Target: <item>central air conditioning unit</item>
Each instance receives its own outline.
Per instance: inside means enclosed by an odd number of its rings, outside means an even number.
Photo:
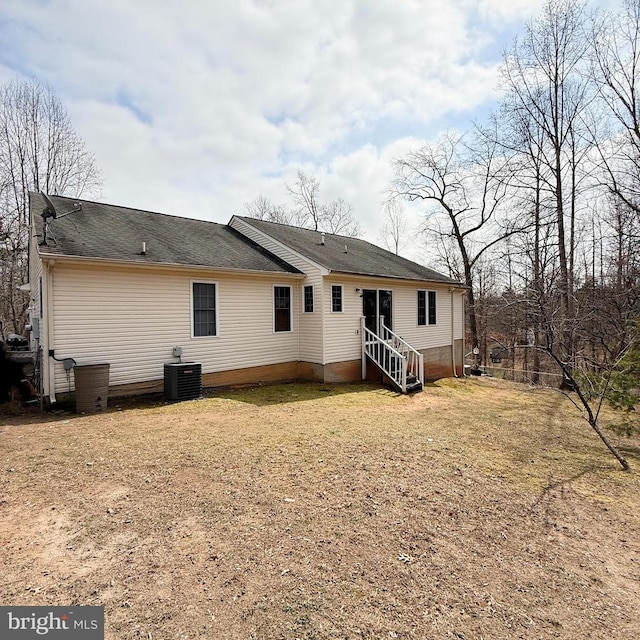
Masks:
[[[202,393],[202,365],[199,363],[168,363],[164,365],[164,387],[165,399],[171,402],[195,399],[201,397]]]

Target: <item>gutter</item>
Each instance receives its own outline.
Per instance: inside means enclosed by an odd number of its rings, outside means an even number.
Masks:
[[[387,274],[362,273],[358,272],[335,270],[330,270],[328,275],[343,276],[348,276],[360,278],[365,277],[386,280],[391,280],[414,285],[417,283],[427,283],[431,285],[448,286],[453,290],[466,290],[470,287],[458,282],[449,280],[443,281],[443,280],[420,278],[412,278],[405,276],[399,276]]]
[[[112,265],[120,267],[141,267],[151,269],[172,269],[190,271],[198,271],[217,272],[233,274],[246,274],[269,277],[289,277],[299,279],[304,279],[307,275],[301,272],[277,271],[267,271],[225,267],[219,267],[204,265],[189,265],[181,263],[145,262],[133,260],[127,260],[108,258],[92,257],[50,253],[40,251],[40,256],[43,261],[48,260],[58,260],[66,262],[93,265],[93,264],[104,265]]]

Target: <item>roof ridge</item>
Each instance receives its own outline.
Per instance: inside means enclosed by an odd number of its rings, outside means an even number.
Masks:
[[[336,234],[328,231],[312,229],[310,228],[292,224],[282,223],[256,218],[249,216],[243,216],[235,214],[235,217],[249,221],[255,221],[278,226],[287,227],[300,230],[309,231],[314,233],[323,234],[339,238],[343,238],[347,240],[361,240],[365,242],[369,241],[352,236],[347,236],[340,234]]]
[[[282,227],[286,227],[298,230],[304,230],[327,235],[351,241],[356,241],[365,243],[371,246],[386,252],[395,259],[398,259],[414,267],[418,266],[444,278],[448,278],[454,282],[458,282],[456,280],[439,272],[431,267],[420,263],[395,253],[380,245],[363,238],[330,233],[290,224],[280,223],[247,216],[241,216],[237,215],[238,218],[248,221],[256,221]]]
[[[430,267],[393,252],[386,248],[367,239],[340,235],[326,232],[326,242],[321,242],[319,236],[322,232],[298,226],[243,216],[235,216],[247,224],[296,251],[309,260],[322,265],[330,271],[382,277],[399,278],[437,282],[453,285],[460,285],[459,281]],[[313,242],[313,235],[318,240]]]

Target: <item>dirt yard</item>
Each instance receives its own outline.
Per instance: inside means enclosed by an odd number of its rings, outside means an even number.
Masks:
[[[113,402],[107,413],[86,417],[71,413],[0,417],[0,604],[105,605],[107,639],[197,639],[453,638],[458,639],[635,638],[640,637],[640,439],[617,440],[634,469],[625,474],[561,395],[496,380],[443,381],[410,398],[371,386],[288,385],[216,393],[207,399],[172,405],[160,400]]]

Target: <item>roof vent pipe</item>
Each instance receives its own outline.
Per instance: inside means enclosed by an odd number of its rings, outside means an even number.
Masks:
[[[323,231],[321,234],[321,245],[324,246],[325,244],[325,234]]]
[[[144,240],[142,243],[142,250],[140,255],[146,255],[146,243]]]
[[[347,254],[348,252],[348,248],[346,244],[344,246],[344,253]]]

